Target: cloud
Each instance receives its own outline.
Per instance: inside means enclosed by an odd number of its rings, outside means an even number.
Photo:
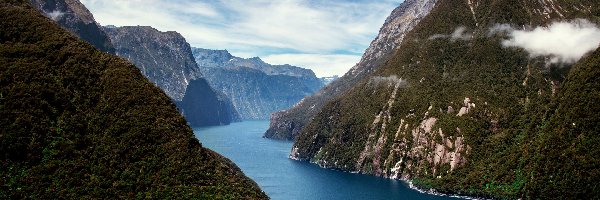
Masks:
[[[375,36],[387,17],[394,8],[398,6],[401,0],[389,0],[381,1],[359,0],[348,1],[342,0],[237,0],[215,1],[179,0],[168,1],[162,0],[80,0],[89,9],[100,24],[121,26],[132,25],[145,25],[154,27],[162,31],[176,31],[182,34],[192,46],[211,49],[225,49],[238,54],[264,57],[270,55],[286,54],[349,55],[355,56],[363,53]]]
[[[361,57],[357,55],[346,55],[332,54],[328,55],[320,54],[275,54],[273,55],[269,55],[262,58],[265,62],[272,64],[290,64],[296,66],[301,66],[313,70],[318,77],[325,77],[344,74],[346,72],[353,66],[360,61]]]
[[[490,33],[507,32],[510,38],[501,42],[504,47],[517,47],[525,49],[529,53],[531,57],[549,56],[552,63],[566,63],[568,64],[576,62],[587,53],[598,48],[600,43],[600,29],[594,24],[584,19],[579,19],[568,22],[555,22],[546,27],[538,27],[532,30],[517,30],[507,25],[502,24],[494,26],[490,29]]]
[[[48,17],[55,21],[61,20],[60,19],[64,14],[65,13],[58,10],[56,10],[48,13],[46,13]]]
[[[466,32],[467,31],[466,27],[462,26],[458,26],[452,33],[448,35],[444,34],[435,34],[431,36],[428,38],[429,40],[444,39],[450,39],[450,41],[454,42],[460,40],[466,41],[471,39],[474,36],[470,33]]]

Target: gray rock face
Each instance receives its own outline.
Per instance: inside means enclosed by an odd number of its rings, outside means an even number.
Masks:
[[[180,102],[185,94],[186,88],[190,81],[201,77],[201,73],[197,66],[191,53],[191,48],[183,36],[176,32],[171,31],[167,32],[161,32],[151,27],[143,26],[129,26],[125,27],[105,27],[104,29],[110,38],[116,48],[116,55],[127,59],[136,65],[147,78],[156,84],[162,89],[173,99]]]
[[[186,42],[185,38],[175,31],[161,32],[151,27],[141,26],[118,27],[108,26],[104,28],[116,48],[116,54],[134,63],[148,79],[157,85],[176,102],[180,110],[192,126],[204,126],[225,125],[240,119],[231,102],[225,95],[209,86],[203,77],[193,57],[190,45]]]
[[[288,65],[271,65],[264,62],[258,57],[245,59],[233,56],[226,51],[222,50],[194,49],[193,54],[202,72],[212,87],[228,96],[242,119],[253,120],[268,119],[271,113],[290,107],[305,97],[311,95],[323,86],[322,82],[315,75],[311,70],[301,68]]]
[[[328,85],[314,95],[303,99],[301,103],[297,104],[290,109],[277,112],[272,115],[270,127],[265,134],[266,138],[292,140],[296,138],[301,129],[314,117],[328,101],[338,97],[353,86],[362,78],[368,76],[384,62],[396,50],[398,46],[403,40],[406,34],[410,31],[429,13],[438,0],[406,0],[398,7],[392,11],[391,15],[387,18],[378,35],[372,42],[359,62],[348,72],[342,77]]]
[[[38,10],[46,16],[52,19],[62,27],[77,36],[83,40],[88,42],[102,51],[110,53],[114,53],[115,50],[108,37],[95,20],[91,12],[81,3],[77,0],[30,0],[31,4]]]

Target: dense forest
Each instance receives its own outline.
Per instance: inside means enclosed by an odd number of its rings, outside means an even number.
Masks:
[[[597,157],[600,127],[597,104],[599,96],[599,50],[586,56],[576,64],[553,62],[550,56],[531,56],[524,49],[502,45],[510,36],[503,32],[493,32],[494,28],[503,25],[527,30],[540,26],[550,26],[554,21],[573,22],[582,17],[597,25],[600,20],[599,2],[566,0],[557,1],[478,0],[474,1],[454,0],[440,0],[432,11],[407,36],[393,56],[371,76],[363,79],[343,95],[328,102],[320,112],[301,132],[292,151],[292,157],[313,162],[325,167],[380,176],[410,180],[417,186],[442,192],[494,198],[593,199],[600,198],[600,163]]]
[[[267,199],[266,195],[229,160],[203,147],[167,95],[145,78],[135,66],[125,60],[98,50],[91,45],[78,39],[41,14],[23,0],[1,0],[0,6],[0,80],[0,199],[31,199],[148,198],[177,199],[188,198],[211,199]]]

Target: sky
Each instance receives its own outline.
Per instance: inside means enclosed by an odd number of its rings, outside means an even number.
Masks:
[[[359,61],[364,51],[376,36],[380,28],[391,11],[403,1],[401,0],[239,0],[80,0],[91,11],[97,22],[103,25],[128,26],[151,26],[161,31],[176,31],[183,35],[192,47],[212,49],[225,49],[235,56],[247,58],[256,56],[271,64],[288,64],[311,69],[320,77],[344,74]]]

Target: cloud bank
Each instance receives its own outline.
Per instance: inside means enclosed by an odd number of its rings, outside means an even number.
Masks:
[[[576,62],[587,53],[598,48],[600,43],[600,30],[595,24],[583,19],[578,19],[568,22],[555,22],[547,27],[538,27],[532,30],[517,30],[505,24],[499,24],[490,29],[490,34],[504,32],[508,32],[509,39],[502,41],[502,45],[506,47],[517,47],[525,49],[529,53],[531,57],[549,56],[552,63],[562,63],[571,64]]]
[[[192,46],[211,49],[226,49],[236,56],[249,57],[259,56],[290,57],[292,61],[320,61],[309,63],[310,65],[325,64],[321,67],[337,66],[337,63],[322,61],[322,57],[331,55],[340,56],[360,56],[375,37],[379,29],[393,9],[398,6],[401,0],[383,0],[379,1],[363,0],[237,0],[215,1],[185,0],[80,0],[89,9],[100,24],[122,26],[140,25],[151,26],[162,31],[176,31],[182,34]],[[335,74],[342,75],[353,66],[352,64],[341,68],[321,70],[319,71],[334,71]],[[305,67],[299,62],[287,62],[290,64]],[[317,73],[317,77],[330,75]]]

